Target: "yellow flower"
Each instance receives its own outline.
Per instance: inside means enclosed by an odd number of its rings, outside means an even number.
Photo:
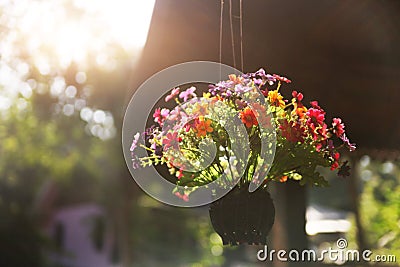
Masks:
[[[203,92],[203,98],[208,99],[212,96],[210,95],[212,94],[208,93]]]
[[[208,114],[208,103],[196,103],[194,108],[193,110],[193,114],[195,114],[199,116],[204,116]]]
[[[285,102],[283,100],[283,96],[277,91],[279,90],[275,90],[273,91],[269,91],[268,94],[268,100],[272,106],[283,108],[285,107]]]

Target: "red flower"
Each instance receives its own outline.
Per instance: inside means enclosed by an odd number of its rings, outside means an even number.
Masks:
[[[332,171],[338,168],[339,167],[339,163],[335,161],[332,165],[331,164],[330,170],[332,170]]]
[[[333,170],[337,169],[339,166],[340,153],[337,152],[332,155],[332,156],[334,160],[333,164],[331,165],[330,169]]]
[[[268,97],[269,90],[268,89],[262,90],[263,89],[260,90],[265,97]]]
[[[178,133],[176,132],[172,133],[170,132],[166,135],[165,139],[163,139],[162,143],[164,146],[165,151],[171,147],[177,149],[179,148],[179,142],[182,141],[182,138],[178,137]]]
[[[282,136],[288,140],[288,141],[296,143],[297,142],[304,142],[304,138],[306,137],[305,128],[300,124],[295,122],[291,123],[290,123],[286,120],[281,120],[281,124],[279,127],[282,133]]]
[[[251,109],[252,108],[247,107],[242,111],[240,113],[240,115],[239,115],[243,123],[249,128],[253,126],[253,125],[256,126],[258,125],[258,122],[255,115]]]
[[[304,96],[303,95],[303,94],[296,91],[293,91],[292,94],[293,97],[296,101],[298,103],[302,101]]]
[[[335,133],[337,137],[341,137],[344,134],[345,130],[344,131],[345,125],[341,122],[343,121],[339,118],[334,118],[333,121],[332,125],[333,127],[333,133]]]
[[[335,161],[338,161],[340,157],[340,153],[338,152],[337,152],[333,154],[333,157]]]

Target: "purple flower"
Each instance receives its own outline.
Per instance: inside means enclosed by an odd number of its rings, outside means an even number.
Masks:
[[[264,69],[260,68],[262,69],[260,69],[254,73],[250,73],[252,74],[250,75],[253,79],[256,85],[262,85],[266,82],[268,82],[269,85],[273,85],[274,82],[276,82],[276,77],[275,77],[272,75],[266,73]],[[260,81],[259,77],[260,79],[261,77],[261,83]]]
[[[212,84],[211,84],[207,87],[209,87],[208,91],[212,94],[211,95],[215,96],[219,90],[219,87],[216,86]]]
[[[179,87],[172,89],[171,93],[167,96],[165,97],[165,101],[167,102],[171,100],[173,98],[179,94],[179,89],[180,91]]]
[[[257,78],[253,79],[255,85],[260,86],[262,86],[264,83],[262,79],[258,79]]]
[[[136,157],[132,158],[132,165],[133,169],[138,169],[140,167],[140,163],[139,159],[135,156]]]
[[[276,77],[272,76],[274,75],[266,74],[265,70],[261,68],[262,69],[260,69],[253,74],[254,79],[256,77],[260,77],[268,81],[269,82],[274,82],[276,81]]]
[[[137,156],[136,154],[135,156],[134,150],[137,148],[140,136],[140,134],[139,132],[134,135],[134,136],[130,149],[132,160],[132,166],[135,170],[136,169],[140,167],[140,162]]]
[[[154,137],[156,128],[155,125],[152,125],[146,129],[142,134],[142,138],[145,142],[150,141],[148,140]]]
[[[234,82],[230,80],[226,80],[228,81],[221,81],[216,84],[216,86],[220,87],[225,89],[232,88],[234,84]]]
[[[265,78],[266,76],[265,70],[262,68],[259,69],[259,70],[255,72],[255,74],[261,77]]]
[[[265,78],[267,79],[269,85],[273,85],[273,84],[276,80],[276,79],[273,75],[267,74]]]
[[[344,134],[340,137],[341,139],[344,143],[347,147],[348,145],[348,147],[351,152],[355,150],[356,149],[356,145],[354,143],[352,144],[346,135],[347,134]]]
[[[235,91],[235,93],[240,94],[242,94],[251,90],[252,88],[246,85],[238,84],[236,84],[234,89]]]
[[[130,150],[132,152],[136,149],[139,141],[140,134],[139,132],[135,134],[134,137],[134,138],[131,145]]]
[[[230,97],[232,95],[232,91],[228,90],[225,92],[225,96],[228,97]]]
[[[329,140],[328,143],[328,150],[330,151],[331,155],[333,155],[335,147],[332,140]]]
[[[197,89],[193,86],[184,91],[179,94],[179,98],[184,99],[182,100],[186,102],[190,96],[195,97],[196,97],[196,94],[193,92]]]

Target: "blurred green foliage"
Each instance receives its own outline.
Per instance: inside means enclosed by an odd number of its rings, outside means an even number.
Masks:
[[[368,245],[375,254],[396,255],[396,259],[400,259],[400,167],[400,162],[386,162],[372,161],[364,166],[360,166],[360,173],[361,177],[364,181],[364,187],[360,202],[360,209],[367,239]]]

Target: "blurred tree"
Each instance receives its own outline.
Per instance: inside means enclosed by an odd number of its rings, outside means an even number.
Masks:
[[[94,179],[103,177],[102,170],[98,166],[107,167],[103,164],[99,164],[104,154],[98,153],[99,147],[105,145],[101,140],[90,137],[82,130],[84,127],[83,123],[77,116],[60,118],[61,115],[51,114],[49,106],[46,113],[42,113],[44,99],[51,105],[50,96],[34,94],[24,110],[17,110],[14,106],[9,110],[8,115],[0,116],[0,137],[1,141],[0,150],[0,239],[2,241],[0,247],[1,254],[0,261],[1,266],[44,266],[41,244],[45,241],[41,233],[42,219],[38,205],[38,195],[44,183],[51,180],[59,184],[64,190],[60,190],[61,196],[60,200],[68,203],[96,198],[98,187],[81,186],[86,182],[97,183]],[[42,101],[42,105],[35,105],[35,101]],[[77,187],[84,190],[76,190]]]

